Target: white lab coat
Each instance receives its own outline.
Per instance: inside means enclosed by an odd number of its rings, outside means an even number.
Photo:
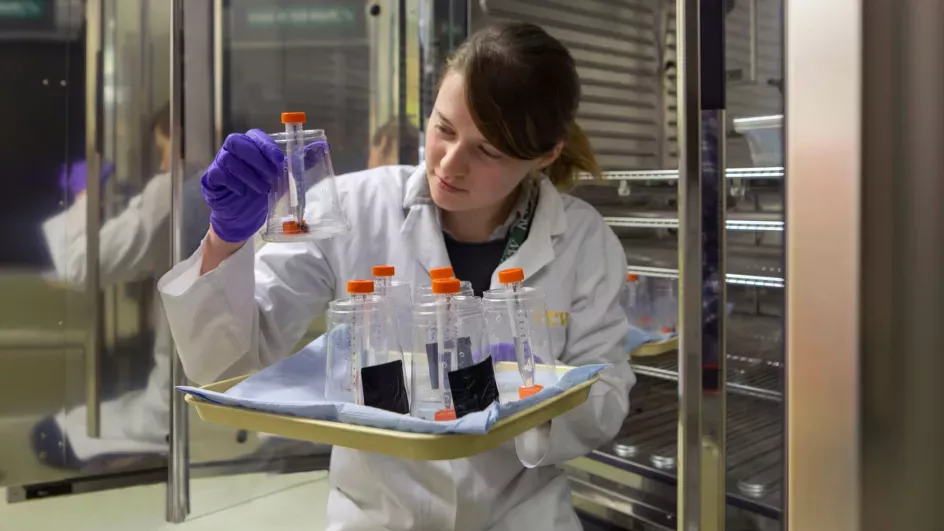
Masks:
[[[528,284],[547,292],[554,353],[564,364],[613,363],[593,388],[588,403],[493,450],[468,459],[433,462],[413,461],[335,447],[331,464],[331,490],[327,510],[330,530],[568,530],[581,528],[570,503],[567,480],[555,465],[583,455],[614,437],[628,412],[628,393],[635,380],[626,355],[628,324],[617,299],[626,274],[625,254],[616,236],[592,207],[573,197],[562,195],[545,179],[529,236],[517,253],[497,268],[491,287],[497,287],[497,269],[522,267]],[[317,242],[270,244],[254,255],[250,245],[241,249],[213,271],[200,278],[201,250],[168,272],[158,285],[185,371],[192,380],[203,383],[258,370],[290,354],[312,318],[324,312],[329,301],[344,293],[347,280],[369,277],[373,264],[394,264],[399,279],[427,284],[429,268],[449,265],[436,208],[431,201],[424,167],[385,167],[341,176],[336,179],[341,206],[353,226],[351,234]]]
[[[107,453],[165,453],[169,425],[170,339],[169,331],[160,318],[155,321],[154,364],[145,389],[133,391],[101,404],[101,431],[99,439],[88,437],[86,429],[86,409],[84,405],[57,414],[55,418],[62,433],[66,434],[77,458],[84,460]],[[157,277],[169,269],[171,186],[170,174],[162,173],[152,178],[141,193],[131,199],[123,211],[103,224],[99,232],[100,251],[99,268],[102,287],[139,279],[151,275]],[[62,213],[47,220],[43,225],[43,232],[53,263],[57,280],[76,287],[84,287],[87,264],[87,201],[83,196]],[[161,315],[160,297],[154,296],[151,314],[154,319]]]

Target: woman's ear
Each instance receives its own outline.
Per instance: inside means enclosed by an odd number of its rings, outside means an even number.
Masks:
[[[546,168],[556,161],[561,154],[564,146],[564,142],[560,140],[549,153],[537,159],[537,164],[536,169],[542,170]]]

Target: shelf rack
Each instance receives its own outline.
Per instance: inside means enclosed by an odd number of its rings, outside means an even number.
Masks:
[[[678,229],[679,221],[677,218],[642,217],[603,217],[604,221],[610,226],[616,228],[670,229]],[[771,231],[782,232],[784,229],[784,221],[776,221],[746,220],[729,219],[725,221],[727,230],[750,231]]]
[[[647,170],[625,171],[607,171],[602,173],[603,180],[630,181],[678,181],[680,171],[676,170]],[[782,179],[786,173],[784,167],[775,166],[773,167],[733,168],[726,169],[726,178],[731,179],[776,180]],[[580,173],[579,180],[596,180],[590,173]]]

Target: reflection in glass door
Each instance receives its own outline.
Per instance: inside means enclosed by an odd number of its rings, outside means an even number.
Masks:
[[[306,128],[324,129],[330,143],[333,168],[338,175],[386,164],[415,164],[418,152],[419,84],[417,16],[419,3],[414,1],[391,2],[335,0],[260,0],[174,1],[175,48],[173,54],[172,128],[186,133],[173,143],[175,195],[180,206],[175,212],[177,261],[187,258],[197,248],[208,227],[208,214],[200,190],[200,177],[227,134],[258,128],[270,133],[284,130],[279,117],[285,111],[304,111],[307,116]],[[216,511],[295,485],[325,479],[331,447],[204,423],[189,414],[181,396],[175,396],[168,515],[173,522]],[[302,348],[324,332],[324,316],[312,315],[309,328],[292,353]],[[223,475],[239,476],[226,480],[230,488],[224,497],[218,490],[201,488],[204,479]],[[177,83],[186,79],[185,92]]]
[[[5,404],[22,404],[22,410],[4,412],[0,474],[12,501],[165,480],[166,475],[169,337],[160,333],[154,285],[168,254],[170,208],[166,162],[169,136],[166,85],[166,25],[157,0],[18,2],[19,9],[5,9],[0,24],[0,46],[12,55],[3,61],[22,70],[3,85],[15,92],[2,100],[11,106],[3,113],[15,122],[40,127],[43,135],[14,137],[3,146],[4,173],[23,174],[13,181],[25,184],[12,206],[2,210],[15,216],[2,224],[19,232],[4,239],[1,368]]]

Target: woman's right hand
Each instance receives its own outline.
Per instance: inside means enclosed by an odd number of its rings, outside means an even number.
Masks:
[[[268,195],[284,162],[284,153],[275,142],[261,130],[253,129],[244,134],[230,134],[201,180],[203,196],[210,208],[211,233],[207,243],[213,244],[215,239],[235,245],[236,250],[261,228],[266,219],[268,204]]]

